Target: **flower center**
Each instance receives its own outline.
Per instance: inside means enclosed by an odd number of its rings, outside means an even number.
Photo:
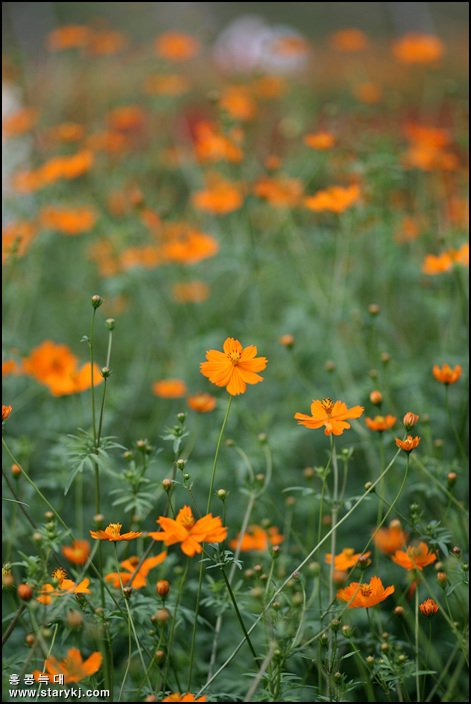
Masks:
[[[360,591],[363,597],[368,598],[371,596],[372,592],[372,587],[369,585],[365,584],[361,584],[360,587]]]
[[[236,366],[241,357],[241,353],[235,350],[234,350],[227,354],[228,359],[231,361],[232,365]]]
[[[57,568],[52,572],[52,577],[57,580],[58,580],[60,586],[63,580],[67,578],[67,574],[65,570],[62,568]]]
[[[323,399],[322,404],[323,408],[329,416],[332,412],[333,406],[333,402],[331,398],[328,397]]]
[[[354,549],[352,548],[344,548],[343,553],[346,557],[352,557],[354,553]]]
[[[190,514],[182,517],[181,524],[182,522],[183,527],[189,530],[194,526],[195,522],[194,516]]]
[[[118,539],[120,536],[120,532],[122,525],[122,524],[117,523],[115,524],[109,524],[107,531],[112,537]]]
[[[384,424],[385,420],[383,416],[379,415],[377,415],[374,420],[378,424]]]
[[[422,549],[419,547],[410,547],[409,550],[409,554],[414,558],[423,556],[422,555]]]

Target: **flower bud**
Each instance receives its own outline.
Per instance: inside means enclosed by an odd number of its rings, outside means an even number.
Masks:
[[[173,483],[171,479],[167,478],[162,481],[162,486],[165,492],[169,492],[171,489],[173,485]]]
[[[419,419],[419,416],[412,413],[413,412],[409,412],[404,415],[403,421],[403,425],[406,431],[408,431],[412,429],[417,423]]]
[[[30,647],[33,646],[36,640],[35,636],[32,634],[27,634],[25,637],[26,644]]]
[[[443,589],[446,585],[448,580],[448,574],[445,572],[438,572],[437,575],[437,580],[442,587]]]
[[[460,557],[461,553],[461,548],[457,546],[454,546],[452,550],[453,555],[457,557]]]
[[[447,476],[448,486],[450,488],[452,488],[455,484],[457,480],[457,474],[454,472],[449,472]]]
[[[381,393],[379,390],[375,390],[370,393],[369,397],[372,404],[377,405],[381,405],[383,398]]]
[[[294,345],[295,339],[293,335],[291,334],[287,333],[278,338],[279,343],[286,347],[286,348],[291,349]]]
[[[127,586],[123,587],[123,594],[124,598],[128,599],[131,597],[133,589],[131,586]]]
[[[151,620],[155,619],[154,620],[159,623],[162,624],[166,623],[169,619],[171,615],[168,609],[166,608],[160,608],[151,618]]]
[[[394,611],[396,616],[402,617],[404,614],[404,608],[401,606],[397,606]]]
[[[226,490],[224,489],[220,489],[217,491],[217,495],[219,499],[223,502],[226,500],[227,494]]]
[[[342,632],[345,638],[351,638],[353,634],[353,632],[350,626],[351,625],[345,624],[342,628]]]
[[[12,463],[11,470],[12,475],[16,480],[20,475],[21,477],[21,470],[19,466],[15,463],[13,465]]]
[[[368,312],[369,312],[371,316],[375,316],[379,314],[380,310],[380,306],[374,303],[373,303],[368,306]]]
[[[162,650],[160,649],[156,651],[154,656],[155,660],[159,663],[163,661],[165,657],[165,652]]]
[[[169,582],[166,580],[159,580],[156,585],[156,590],[160,597],[164,598],[165,599],[169,592]]]
[[[177,418],[180,423],[183,424],[186,418],[186,413],[182,412],[180,412],[177,414]]]
[[[115,328],[115,319],[113,318],[107,318],[105,322],[106,327],[111,331],[112,330]]]
[[[66,620],[67,626],[73,630],[78,630],[83,626],[84,622],[84,618],[81,612],[75,609],[70,608],[67,613]]]
[[[18,585],[17,591],[19,598],[26,602],[29,602],[33,597],[33,591],[32,587],[28,584],[27,583],[23,583],[23,584]]]
[[[332,360],[327,360],[325,363],[324,367],[326,371],[331,372],[333,372],[335,369],[335,362]]]
[[[185,468],[187,461],[181,458],[177,460],[176,465],[177,469],[182,470]]]
[[[95,295],[93,296],[92,297],[92,305],[94,309],[95,309],[99,308],[102,304],[104,299],[99,295]]]
[[[330,627],[333,632],[337,632],[339,629],[341,624],[339,619],[336,618],[332,620],[330,624]]]
[[[101,528],[105,520],[103,514],[96,514],[93,519],[94,523],[97,528]]]

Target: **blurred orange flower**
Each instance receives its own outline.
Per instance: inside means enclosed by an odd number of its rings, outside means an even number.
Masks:
[[[208,299],[210,294],[210,287],[205,281],[193,280],[195,281],[181,282],[176,282],[172,288],[173,295],[176,300],[181,303],[191,302],[196,303],[202,302]]]
[[[409,546],[406,551],[397,550],[391,558],[394,562],[408,570],[418,569],[418,570],[423,571],[423,567],[433,563],[437,559],[437,555],[433,552],[429,552],[429,548],[426,543],[420,542],[419,546]]]
[[[7,419],[9,416],[12,410],[12,406],[11,405],[5,406],[7,405],[2,405],[2,421]]]
[[[398,438],[395,438],[396,445],[408,454],[412,451],[417,448],[421,438],[417,436],[413,439],[409,434],[406,440],[402,440]]]
[[[94,652],[90,657],[83,661],[80,651],[76,647],[68,650],[68,656],[59,662],[54,656],[48,657],[45,662],[45,667],[47,672],[51,677],[64,676],[64,684],[69,684],[74,682],[78,682],[85,678],[94,674],[98,671],[102,663],[102,654],[98,651]],[[37,670],[33,672],[35,680],[39,682],[39,676],[45,674]]]
[[[190,85],[187,79],[177,74],[151,74],[145,79],[143,87],[144,92],[148,95],[160,95],[172,97],[177,97],[183,95],[190,89]]]
[[[60,27],[49,34],[47,40],[47,48],[51,51],[58,51],[73,48],[82,48],[88,44],[92,37],[92,31],[89,27],[75,24],[71,24]]]
[[[279,533],[277,526],[271,526],[266,530],[258,525],[253,525],[248,527],[242,538],[240,545],[240,551],[244,552],[251,551],[265,551],[271,546],[278,545],[283,542],[284,536]],[[237,533],[237,538],[228,542],[231,549],[236,550],[239,544],[240,533]]]
[[[2,229],[2,262],[4,263],[15,257],[21,257],[25,255],[36,235],[37,227],[34,223],[25,221],[17,221],[6,224]]]
[[[469,243],[465,243],[458,250],[450,249],[437,256],[433,255],[426,255],[422,268],[422,272],[428,275],[435,275],[449,272],[455,267],[461,267],[469,266]]]
[[[219,176],[209,177],[206,189],[194,192],[191,197],[191,203],[196,209],[215,214],[226,214],[240,208],[243,204],[244,198],[241,186],[239,184],[226,180]]]
[[[455,383],[460,378],[462,373],[462,369],[461,365],[456,365],[453,370],[449,365],[445,363],[440,369],[439,365],[434,365],[433,370],[433,374],[436,379],[442,383],[446,384]]]
[[[361,553],[354,553],[354,548],[344,548],[342,552],[334,557],[334,568],[341,571],[344,571],[349,569],[357,564],[358,560],[361,556],[368,557],[370,556],[371,552]],[[325,559],[327,564],[332,564],[332,554],[326,554]]]
[[[392,46],[393,53],[397,60],[405,64],[427,64],[432,63],[443,57],[445,53],[445,46],[441,39],[434,35],[427,35],[414,32],[410,32],[394,42]]]
[[[197,38],[189,34],[173,31],[169,31],[157,37],[154,42],[154,48],[158,56],[167,60],[175,62],[179,62],[187,60],[195,56],[200,50],[200,43]]]
[[[243,159],[243,152],[238,143],[241,139],[241,135],[233,130],[230,134],[227,135],[218,130],[213,124],[207,121],[200,121],[195,125],[194,145],[195,153],[198,160],[203,163],[215,163],[219,161],[226,161],[236,163],[240,163]]]
[[[111,130],[128,132],[138,130],[143,126],[146,120],[146,115],[143,109],[138,105],[127,105],[123,106],[117,107],[110,111],[108,115],[108,123]]]
[[[329,44],[334,50],[344,52],[358,52],[367,49],[369,44],[368,38],[364,32],[356,28],[344,28],[329,36]]]
[[[195,699],[195,696],[189,692],[183,695],[177,692],[169,695],[162,700],[162,702],[207,702],[207,697],[205,696],[200,697],[197,699]]]
[[[74,208],[66,208],[50,205],[42,208],[39,213],[39,219],[42,227],[49,229],[58,231],[66,235],[77,235],[90,230],[94,227],[96,220],[96,214],[94,210],[85,206]]]
[[[167,379],[156,381],[152,386],[152,390],[154,394],[162,398],[183,398],[187,393],[187,386],[183,380],[176,378]]]
[[[179,512],[175,520],[167,517],[160,517],[157,521],[163,530],[159,532],[149,532],[149,536],[158,541],[163,540],[166,546],[170,546],[181,542],[181,548],[184,554],[191,557],[202,552],[201,543],[207,542],[212,543],[218,543],[224,541],[227,535],[227,528],[222,526],[221,517],[214,517],[210,513],[196,521],[189,506],[184,506]]]
[[[350,424],[345,421],[360,417],[364,411],[364,407],[356,406],[348,410],[346,404],[340,401],[333,402],[330,398],[324,398],[323,401],[317,400],[313,400],[311,407],[311,417],[301,413],[296,413],[294,417],[298,420],[298,424],[301,424],[308,428],[317,429],[325,426],[325,434],[341,435],[345,429],[350,428]]]
[[[47,130],[47,137],[49,140],[67,143],[78,141],[84,136],[85,130],[83,125],[73,122],[64,122]]]
[[[267,360],[264,356],[256,358],[257,349],[253,344],[243,349],[240,341],[228,337],[223,344],[223,352],[216,350],[209,350],[206,354],[207,361],[200,364],[201,373],[218,386],[225,386],[230,395],[237,395],[246,391],[246,384],[256,384],[264,379],[256,373],[266,368]]]
[[[385,589],[383,586],[380,578],[373,576],[370,580],[369,584],[353,582],[345,588],[337,591],[337,599],[348,602],[352,600],[347,608],[356,608],[358,607],[369,608],[383,601],[396,590],[394,586],[390,586]]]
[[[336,140],[332,133],[325,131],[320,131],[315,133],[306,134],[303,139],[304,143],[309,147],[322,151],[329,150],[334,146]]]
[[[433,599],[428,598],[421,604],[418,605],[422,614],[428,617],[433,616],[439,609],[439,607]]]
[[[235,120],[248,121],[255,117],[257,111],[257,107],[256,103],[252,97],[250,90],[248,86],[238,86],[227,86],[223,91],[219,100],[219,107]]]
[[[164,561],[167,555],[167,551],[163,551],[157,556],[145,559],[131,582],[131,578],[140,562],[140,558],[133,556],[123,561],[119,564],[127,571],[118,573],[117,572],[111,573],[105,576],[105,581],[111,581],[114,587],[119,588],[122,582],[123,586],[130,582],[130,586],[134,589],[139,589],[146,586],[147,582],[146,578],[151,569]]]
[[[6,117],[2,122],[2,134],[3,138],[12,138],[23,134],[30,131],[36,124],[38,120],[39,114],[36,109],[27,107],[21,109]]]
[[[388,528],[381,528],[373,533],[373,540],[377,548],[382,552],[386,554],[391,554],[400,548],[405,546],[408,539],[408,533],[402,530],[401,522],[397,519],[395,519],[390,523]]]
[[[261,176],[253,186],[253,191],[255,195],[265,200],[274,207],[279,208],[293,208],[300,204],[303,193],[303,184],[301,180],[296,178],[289,178],[285,176],[279,175],[277,177],[271,178],[267,176]]]
[[[2,361],[2,377],[6,377],[10,375],[21,375],[22,373],[21,367],[19,365],[16,361],[17,360],[10,359]]]
[[[341,213],[356,203],[360,197],[360,189],[356,183],[346,187],[338,186],[332,186],[325,190],[321,190],[312,196],[309,196],[304,199],[304,203],[307,208],[316,212],[330,211],[336,213]]]
[[[105,31],[95,32],[91,35],[89,43],[87,45],[87,53],[93,56],[111,56],[119,53],[125,49],[128,43],[128,39],[126,35],[116,30],[103,30]]]
[[[353,86],[352,91],[353,95],[358,101],[367,105],[373,105],[381,101],[383,94],[381,86],[376,83],[370,82],[362,82]]]
[[[376,431],[382,431],[386,430],[390,428],[395,424],[396,418],[389,414],[385,416],[378,415],[373,419],[366,417],[365,422],[369,429]]]
[[[110,523],[108,527],[104,530],[90,531],[91,536],[95,539],[110,541],[114,542],[123,540],[126,541],[142,536],[142,532],[135,532],[131,531],[127,533],[121,535],[120,531],[121,531],[122,524],[117,523],[115,524]]]
[[[196,394],[187,397],[187,401],[188,405],[191,409],[201,413],[204,413],[212,411],[215,408],[217,401],[215,397],[208,393],[201,392],[197,392]]]
[[[86,563],[90,554],[90,544],[88,540],[74,540],[71,546],[62,546],[61,550],[65,558],[74,564],[78,565],[82,565]]]
[[[37,347],[33,349],[30,355],[22,360],[22,366],[24,373],[30,375],[38,381],[48,386],[52,395],[56,396],[67,395],[80,392],[91,387],[91,366],[89,362],[78,368],[78,359],[65,344],[56,344],[50,340],[46,340]],[[103,382],[99,367],[94,363],[93,372],[93,381],[95,386]]]

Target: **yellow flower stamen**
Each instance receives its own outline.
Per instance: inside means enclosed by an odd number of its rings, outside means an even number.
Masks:
[[[372,592],[372,588],[370,585],[366,584],[361,584],[360,587],[360,591],[363,597],[367,598],[371,596]]]
[[[322,404],[323,407],[327,414],[331,415],[334,406],[333,402],[331,398],[328,397],[323,399]]]
[[[238,360],[239,361],[241,356],[240,352],[236,351],[231,351],[227,356],[228,358],[234,366],[238,364]]]
[[[53,579],[56,579],[59,583],[60,584],[63,580],[67,578],[67,574],[65,570],[62,568],[55,568],[52,574]]]
[[[181,517],[181,523],[185,529],[189,530],[194,526],[195,522],[195,521],[194,517],[190,514],[191,515],[186,515]]]
[[[120,537],[120,533],[122,525],[118,523],[114,524],[110,523],[108,527],[107,532],[117,539]]]

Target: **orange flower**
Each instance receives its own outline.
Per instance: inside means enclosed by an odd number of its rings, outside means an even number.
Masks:
[[[30,222],[20,220],[6,224],[2,229],[2,262],[4,263],[15,257],[21,257],[25,255],[36,235],[37,226]]]
[[[406,551],[396,550],[395,554],[390,557],[396,563],[408,570],[418,569],[418,570],[423,571],[423,567],[432,563],[437,559],[437,555],[433,552],[429,552],[429,548],[426,543],[422,542],[417,546],[409,546]]]
[[[111,130],[124,131],[130,131],[139,130],[144,125],[146,117],[144,112],[140,106],[136,105],[127,105],[115,108],[111,110],[108,116],[108,120]]]
[[[373,533],[373,540],[377,548],[382,552],[386,554],[391,554],[405,545],[408,539],[408,533],[403,531],[399,519],[395,519],[390,523],[388,528],[381,528]]]
[[[298,420],[298,424],[301,424],[309,428],[318,429],[325,425],[325,434],[341,435],[345,429],[350,428],[350,424],[346,420],[360,417],[364,411],[363,407],[358,406],[348,409],[345,403],[338,401],[334,402],[329,398],[324,398],[323,401],[317,400],[313,400],[311,407],[311,417],[297,412],[294,417]]]
[[[150,570],[165,560],[168,552],[164,551],[155,557],[145,559],[142,563],[139,569],[129,585],[134,589],[139,589],[146,586],[147,582],[146,578]],[[106,575],[105,580],[112,581],[114,587],[119,588],[122,582],[123,586],[129,583],[140,561],[138,557],[132,556],[119,564],[128,572],[112,573]]]
[[[68,143],[77,141],[81,139],[85,132],[84,126],[73,122],[65,122],[49,129],[46,136],[53,141],[56,141]]]
[[[194,148],[196,156],[199,161],[203,163],[214,163],[220,161],[226,161],[236,163],[240,163],[243,159],[243,152],[237,143],[242,136],[233,130],[232,136],[228,136],[217,130],[215,126],[206,121],[196,123],[195,130]]]
[[[55,30],[48,35],[47,44],[48,49],[52,51],[58,51],[73,48],[81,48],[87,45],[92,36],[92,30],[86,26],[73,24],[74,25],[66,25]]]
[[[398,438],[395,438],[396,443],[397,447],[398,447],[404,451],[409,454],[412,451],[417,448],[421,438],[417,436],[413,439],[412,436],[408,435],[407,439],[403,441]]]
[[[434,365],[433,370],[433,374],[436,379],[440,382],[445,384],[449,384],[454,383],[460,378],[462,373],[462,369],[461,365],[456,365],[453,370],[449,365],[445,363],[440,369],[439,365]]]
[[[56,230],[67,235],[77,235],[90,230],[94,227],[96,220],[96,213],[90,208],[84,207],[72,208],[58,208],[54,206],[46,206],[40,211],[39,216],[42,226],[49,229]]]
[[[422,614],[428,617],[432,616],[438,611],[439,607],[433,599],[427,598],[422,604],[418,604]]]
[[[31,352],[30,356],[22,360],[23,371],[27,374],[32,376],[38,381],[48,386],[51,394],[55,396],[67,395],[80,392],[91,387],[91,362],[85,363],[79,370],[77,358],[65,344],[57,345],[50,340],[46,340]],[[94,387],[103,381],[99,367],[94,363]]]
[[[366,417],[365,422],[369,429],[376,431],[382,431],[386,430],[390,428],[395,424],[396,418],[389,414],[385,416],[378,415],[373,419]]]
[[[74,540],[71,546],[62,546],[61,550],[65,558],[74,564],[78,565],[82,565],[86,563],[90,554],[90,544],[88,540]]]
[[[329,44],[334,50],[344,52],[357,52],[365,50],[368,46],[369,43],[366,34],[357,28],[346,28],[336,32],[329,37]]]
[[[51,576],[59,582],[57,588],[48,583],[44,584],[41,592],[36,601],[46,605],[51,603],[53,597],[61,596],[68,593],[81,594],[92,594],[88,588],[89,581],[88,577],[78,584],[67,578],[66,571],[62,568],[57,568]]]
[[[204,413],[212,411],[216,405],[216,398],[208,393],[198,392],[196,394],[192,395],[187,398],[187,402],[189,407],[197,412]]]
[[[183,380],[175,378],[168,379],[162,380],[155,382],[152,386],[152,390],[154,394],[162,398],[183,398],[187,393],[187,386]]]
[[[191,302],[194,303],[200,303],[208,299],[210,292],[210,287],[205,281],[193,280],[195,281],[183,282],[177,282],[173,285],[172,290],[173,295],[176,300],[181,303]]]
[[[189,506],[184,506],[178,513],[176,520],[165,517],[160,517],[157,521],[163,530],[159,532],[149,532],[149,535],[155,540],[163,540],[166,546],[173,545],[177,543],[181,543],[181,548],[184,554],[190,557],[202,552],[201,543],[207,542],[212,543],[218,543],[224,541],[227,535],[227,528],[222,526],[221,517],[213,517],[210,513],[196,521]]]
[[[337,598],[343,601],[351,602],[347,608],[354,608],[358,607],[369,608],[379,603],[384,600],[395,591],[394,586],[390,586],[385,589],[383,586],[380,578],[373,576],[370,580],[370,584],[353,582],[345,588],[337,591]]]
[[[392,48],[394,55],[401,63],[410,64],[428,64],[434,62],[442,57],[445,52],[445,47],[442,41],[436,36],[410,32],[394,42]]]
[[[273,526],[266,530],[257,524],[249,527],[243,536],[240,545],[240,551],[244,552],[249,551],[265,551],[271,546],[280,544],[284,540],[284,536],[279,533],[277,527]],[[240,533],[238,533],[236,539],[230,541],[229,546],[235,550],[239,544]]]
[[[197,699],[195,699],[194,695],[189,692],[183,695],[177,692],[162,699],[162,702],[206,702],[208,697],[204,696]]]
[[[12,410],[12,406],[10,405],[8,406],[2,405],[2,421],[6,420],[9,416]]]
[[[224,90],[219,101],[220,108],[226,112],[231,117],[235,120],[248,121],[252,119],[257,114],[257,106],[251,95],[248,86],[238,86],[227,86]]]
[[[360,196],[360,189],[356,183],[346,187],[338,186],[332,186],[325,190],[320,190],[315,195],[304,198],[304,203],[307,208],[316,212],[330,211],[336,213],[341,213],[358,201]]]
[[[451,271],[455,266],[460,267],[469,266],[469,244],[466,243],[461,246],[459,250],[450,249],[437,256],[431,255],[426,255],[422,268],[422,272],[428,275],[432,275],[444,273]]]
[[[256,195],[265,200],[271,205],[278,208],[291,208],[296,207],[300,203],[303,192],[303,185],[301,180],[296,178],[290,178],[279,175],[273,179],[267,176],[261,176],[254,185],[253,190]]]
[[[238,209],[242,206],[244,199],[241,187],[239,184],[226,180],[219,176],[214,178],[210,178],[206,189],[194,192],[191,197],[191,203],[196,209],[215,214],[226,214]]]
[[[367,105],[373,105],[381,101],[383,94],[381,87],[377,84],[372,82],[363,82],[353,86],[352,93],[357,100]]]
[[[191,35],[185,33],[169,31],[156,38],[154,42],[154,48],[158,56],[170,61],[177,62],[188,60],[197,54],[200,49],[200,44],[199,40]]]
[[[93,56],[112,56],[122,51],[129,42],[125,34],[115,30],[105,30],[107,31],[95,32],[92,36],[87,48],[87,53]]]
[[[304,143],[308,146],[315,149],[322,151],[329,150],[334,146],[335,142],[335,138],[330,132],[324,131],[320,131],[320,132],[308,134],[304,136]]]
[[[208,377],[210,381],[218,386],[225,386],[230,395],[237,395],[246,391],[246,384],[256,384],[264,379],[256,373],[266,368],[267,360],[264,356],[256,358],[257,349],[253,344],[243,349],[240,342],[232,338],[227,338],[223,346],[223,352],[212,350],[207,351],[206,356],[207,361],[201,363],[200,367],[202,374]]]
[[[141,536],[143,532],[129,532],[122,535],[120,533],[122,525],[118,523],[114,524],[111,523],[105,530],[90,531],[91,536],[95,539],[105,540],[114,542],[123,540],[127,541]]]
[[[419,419],[419,416],[411,412],[409,412],[404,415],[403,420],[403,425],[406,431],[408,431],[414,427],[417,423]]]
[[[190,86],[187,80],[183,77],[176,74],[167,75],[153,74],[148,76],[145,80],[143,88],[145,93],[148,95],[161,95],[173,97],[177,97],[184,94],[189,90]]]
[[[12,138],[23,134],[31,130],[36,125],[38,118],[38,111],[33,108],[23,108],[6,117],[2,122],[2,134],[3,138]]]
[[[360,556],[369,557],[371,553],[369,551],[365,553],[358,553],[354,554],[354,548],[344,548],[341,554],[335,556],[334,561],[334,568],[338,570],[343,571],[347,570],[356,565]],[[326,554],[325,559],[327,564],[332,564],[332,554]]]
[[[53,676],[64,675],[64,684],[78,682],[87,677],[96,673],[102,665],[102,654],[98,651],[94,652],[87,660],[83,661],[80,651],[76,647],[68,650],[67,657],[59,662],[53,655],[46,659],[45,666],[48,674]],[[44,676],[44,673],[36,670],[34,673],[35,680],[39,681],[39,675]]]
[[[10,375],[21,375],[21,369],[17,362],[13,359],[9,359],[2,362],[2,378]]]

